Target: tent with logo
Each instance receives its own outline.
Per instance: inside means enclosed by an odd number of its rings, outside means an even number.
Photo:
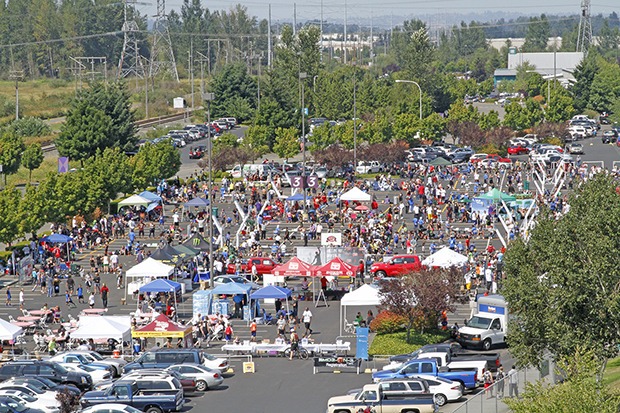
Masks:
[[[456,267],[462,267],[468,263],[468,258],[465,256],[453,250],[448,247],[444,247],[439,250],[422,261],[422,265],[429,267],[436,267],[447,268],[455,266]]]
[[[379,306],[381,302],[380,292],[378,288],[372,286],[364,283],[362,286],[344,295],[340,302],[340,335],[342,335],[343,319],[346,321],[346,308],[349,306]]]
[[[275,267],[272,271],[273,274],[277,276],[294,277],[312,276],[312,266],[296,257],[294,257],[284,264],[279,265]]]
[[[193,233],[188,239],[183,242],[183,245],[190,246],[190,247],[198,250],[205,251],[209,249],[209,244],[205,239],[203,236],[198,233]]]
[[[134,338],[173,338],[181,338],[185,343],[185,347],[190,347],[192,343],[192,325],[186,325],[173,321],[164,314],[160,314],[150,323],[136,330],[132,331],[131,336]]]
[[[356,268],[350,264],[347,263],[340,258],[336,257],[323,265],[314,267],[314,276],[320,277],[324,276],[343,277],[354,277],[356,274]]]

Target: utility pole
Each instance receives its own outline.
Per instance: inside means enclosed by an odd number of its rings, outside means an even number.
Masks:
[[[271,4],[269,4],[268,25],[268,52],[267,61],[268,59],[267,65],[270,70],[272,66],[272,46],[271,25]]]
[[[207,103],[208,143],[208,177],[209,181],[208,186],[208,199],[210,211],[209,215],[209,279],[210,287],[214,288],[213,259],[213,221],[212,188],[212,143],[210,113],[210,104],[214,99],[214,93],[204,93],[202,96]],[[223,237],[223,234],[219,235]]]
[[[356,65],[354,65],[354,69],[355,69],[354,73],[353,82],[353,125],[354,129],[353,133],[354,137],[354,156],[353,173],[354,175],[356,170],[357,164],[357,139],[356,116]]]
[[[296,35],[297,25],[297,16],[296,7],[296,3],[294,3],[294,20],[293,31],[293,35]]]
[[[194,86],[193,55],[193,38],[194,37],[190,38],[190,51],[189,53],[190,57],[189,66],[190,72],[191,92],[191,102],[192,110],[193,110],[195,106],[194,97]]]
[[[10,71],[9,74],[9,79],[14,80],[15,82],[15,101],[16,99],[15,108],[15,120],[19,120],[19,81],[23,80],[24,75],[24,71]]]
[[[320,5],[320,54],[320,60],[322,63],[323,59],[323,0],[321,0]]]
[[[304,196],[303,213],[305,219],[307,209],[306,202],[307,198],[306,187],[306,152],[305,123],[305,96],[304,81],[307,77],[307,72],[300,72],[299,77],[301,85],[301,103],[302,125],[302,134],[301,139],[303,147],[302,172],[302,188]]]
[[[347,4],[346,0],[344,2],[344,37],[343,58],[343,63],[346,64],[347,62]]]

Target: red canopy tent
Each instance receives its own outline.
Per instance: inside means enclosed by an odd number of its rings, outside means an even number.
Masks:
[[[286,263],[278,266],[273,269],[272,273],[277,276],[295,277],[312,276],[312,266],[296,257],[294,257]]]
[[[340,258],[335,256],[332,260],[321,266],[316,266],[314,269],[314,276],[319,276],[350,277],[354,277],[356,272],[356,268],[350,264],[347,263]]]
[[[132,331],[132,337],[137,338],[181,338],[185,343],[185,347],[190,347],[192,343],[192,331],[193,327],[191,325],[185,326],[170,319],[164,314],[160,314],[150,323],[136,330]]]

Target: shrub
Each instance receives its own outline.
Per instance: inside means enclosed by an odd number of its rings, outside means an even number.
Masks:
[[[369,351],[369,355],[392,355],[408,353],[412,352],[427,344],[433,344],[440,343],[446,340],[450,336],[447,332],[439,330],[434,330],[429,332],[422,334],[412,332],[409,342],[406,341],[406,332],[399,332],[391,334],[379,334],[375,336],[370,346]]]
[[[30,117],[25,117],[14,121],[9,124],[8,129],[15,133],[17,135],[23,137],[39,136],[50,135],[52,131],[49,125],[42,120],[38,118]]]
[[[393,313],[389,311],[381,311],[371,323],[370,326],[371,331],[381,334],[393,333],[402,330],[406,319]]]

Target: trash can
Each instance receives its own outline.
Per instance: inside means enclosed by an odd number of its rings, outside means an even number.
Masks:
[[[529,181],[525,180],[524,183],[524,190],[527,190],[525,191],[529,190],[529,185],[530,187]]]
[[[217,218],[219,217],[219,207],[212,207],[212,215]]]

